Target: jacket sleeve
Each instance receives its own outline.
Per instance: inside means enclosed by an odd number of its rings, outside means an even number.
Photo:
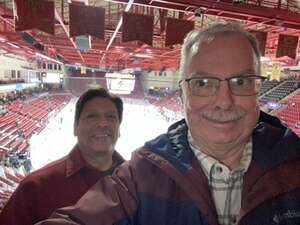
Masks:
[[[107,225],[118,224],[135,225],[136,218],[135,218],[137,206],[137,202],[136,193],[130,171],[127,163],[123,163],[118,169],[116,169],[113,175],[102,178],[73,206],[62,208],[55,211],[49,219],[41,222],[35,225]]]
[[[38,188],[36,183],[32,181],[25,178],[19,185],[10,198],[3,209],[0,215],[0,224],[11,225],[21,224],[24,225],[29,225],[33,224],[36,220],[35,216],[36,208],[36,198],[35,198],[38,194]]]

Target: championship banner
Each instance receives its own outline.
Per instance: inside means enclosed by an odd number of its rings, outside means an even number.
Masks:
[[[281,67],[280,63],[276,63],[274,64],[273,64],[271,76],[270,80],[275,80],[280,81],[281,73]]]
[[[15,26],[15,31],[22,31],[32,29],[38,29],[44,32],[51,34],[55,34],[54,24],[55,26],[54,11],[54,1],[32,0],[15,0],[16,5]]]
[[[276,55],[277,59],[278,57],[287,56],[293,59],[297,58],[296,57],[296,53],[298,42],[298,36],[286,35],[280,34],[279,36],[277,50]]]
[[[180,19],[172,18],[167,18],[166,36],[165,45],[166,47],[169,46],[177,44],[182,44],[187,33],[194,29],[194,25],[195,25],[194,21],[189,21]]]
[[[69,15],[70,33],[70,37],[84,35],[89,35],[94,36],[100,39],[104,39],[105,19],[105,9],[100,7],[96,7],[83,5],[79,4],[69,4]]]
[[[153,25],[154,17],[152,16],[123,12],[122,39],[123,42],[132,41],[140,41],[152,46],[153,38]]]
[[[86,74],[86,68],[84,67],[80,67],[80,74]]]
[[[261,66],[261,76],[268,77],[268,66],[266,64],[262,63]]]

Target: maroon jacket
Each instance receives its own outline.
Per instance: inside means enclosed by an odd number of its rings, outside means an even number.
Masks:
[[[98,179],[106,175],[111,174],[114,169],[124,161],[122,157],[116,152],[115,152],[113,157],[114,165],[110,170],[104,172],[100,172],[88,166],[82,157],[79,149],[75,146],[73,150],[66,156],[49,164],[42,168],[28,175],[20,184],[7,203],[0,215],[0,225],[31,225],[44,219],[48,218],[55,209],[66,206],[75,204],[78,200],[91,186],[95,184]]]
[[[217,214],[207,178],[189,145],[187,138],[188,129],[185,121],[180,121],[170,126],[168,132],[151,141],[145,143],[144,147],[133,153],[131,159],[117,168],[112,176],[107,176],[98,182],[73,206],[63,208],[56,211],[52,218],[37,224],[42,225],[159,225],[218,225]],[[241,225],[300,225],[300,138],[290,130],[279,124],[275,126],[270,124],[276,122],[275,118],[268,124],[264,122],[259,123],[253,132],[252,140],[253,144],[253,151],[251,163],[244,177],[240,215],[236,224]]]

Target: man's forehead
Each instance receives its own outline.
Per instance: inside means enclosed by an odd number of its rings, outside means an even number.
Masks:
[[[214,35],[210,36],[204,37],[200,40],[194,43],[190,50],[190,54],[193,55],[198,53],[200,49],[204,47],[207,48],[215,48],[215,46],[222,47],[222,46],[226,47],[224,44],[224,42],[232,42],[236,44],[238,43],[241,44],[248,45],[250,48],[251,46],[250,42],[243,34],[234,32],[230,32],[228,33],[218,33]]]
[[[209,42],[202,42],[198,47],[194,47],[193,51],[197,50],[196,55],[191,51],[188,57],[186,69],[185,73],[185,77],[189,77],[192,73],[203,72],[202,75],[206,72],[209,76],[225,74],[232,76],[243,74],[244,70],[252,71],[248,74],[259,73],[256,61],[255,54],[252,47],[250,43],[246,38],[241,35],[233,34],[219,37],[218,35],[215,39]]]
[[[106,97],[96,96],[98,97],[95,97],[86,102],[84,106],[83,105],[83,109],[86,108],[111,108],[115,109],[116,107],[113,101],[110,99]]]
[[[188,78],[197,77],[225,77],[232,77],[241,76],[252,75],[256,74],[256,72],[254,68],[249,68],[229,74],[220,74],[210,73],[202,70],[198,70],[194,71],[188,75],[190,77]]]
[[[251,45],[250,41],[244,36],[240,34],[239,34],[231,33],[233,34],[222,36],[220,36],[220,35],[206,39],[204,39],[193,44],[188,53],[188,56],[191,58],[198,54],[203,54],[203,55],[207,54],[207,51],[212,52],[219,52],[225,49],[229,49],[233,54],[235,50],[237,51],[242,45],[242,47],[247,49],[247,52],[250,48],[252,51],[253,47]]]

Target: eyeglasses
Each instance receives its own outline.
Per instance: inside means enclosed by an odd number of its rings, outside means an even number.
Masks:
[[[238,96],[250,96],[258,94],[261,88],[263,82],[266,78],[262,76],[254,75],[244,75],[242,76],[236,76],[228,78],[223,79],[215,77],[194,77],[181,80],[187,82],[190,89],[193,95],[205,97],[212,96],[216,94],[220,86],[220,82],[224,81],[228,82],[229,87],[231,94]]]

